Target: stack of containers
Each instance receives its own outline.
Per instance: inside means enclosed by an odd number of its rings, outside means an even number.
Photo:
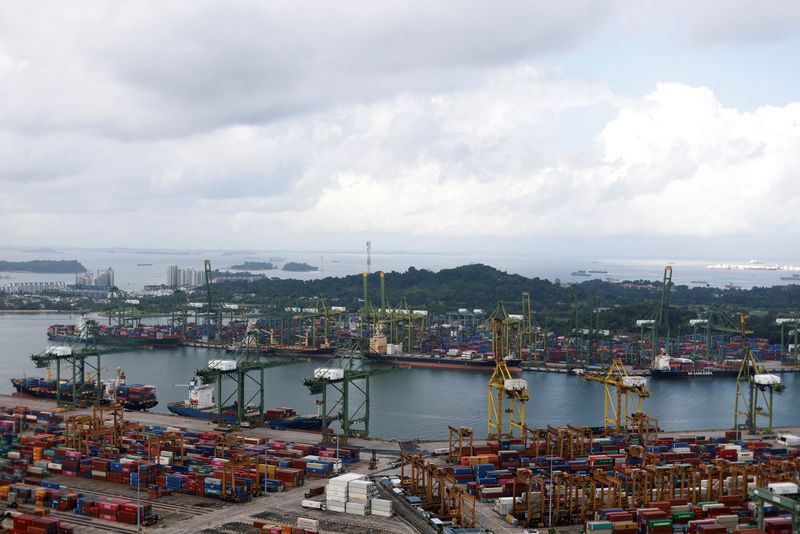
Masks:
[[[351,481],[365,479],[365,476],[355,473],[348,473],[329,480],[326,490],[326,506],[327,510],[335,512],[346,512],[346,506],[348,499],[348,486]]]
[[[375,498],[371,500],[371,511],[372,515],[384,517],[392,517],[392,502],[387,499],[383,499]]]
[[[586,534],[594,533],[595,534],[611,534],[613,526],[610,521],[587,521],[585,530]]]
[[[297,528],[302,530],[305,534],[310,532],[315,533],[319,532],[319,521],[314,519],[306,518],[297,518]]]
[[[353,480],[348,483],[348,497],[346,505],[346,512],[350,514],[359,515],[369,515],[371,511],[371,501],[378,497],[378,490],[374,482],[362,479]]]
[[[221,479],[208,477],[204,479],[204,496],[211,498],[219,499],[221,497],[222,481]]]

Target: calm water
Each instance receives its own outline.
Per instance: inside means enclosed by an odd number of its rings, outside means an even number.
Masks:
[[[596,279],[610,276],[620,280],[662,280],[664,265],[673,263],[673,280],[675,284],[695,285],[691,281],[704,281],[715,287],[724,287],[728,282],[743,287],[783,285],[790,283],[779,278],[791,273],[776,271],[728,270],[709,270],[706,265],[721,263],[747,263],[749,258],[705,259],[691,259],[669,258],[660,259],[568,258],[546,258],[524,254],[454,254],[374,253],[372,260],[372,271],[405,271],[411,266],[437,271],[473,263],[483,263],[511,273],[552,280],[580,282],[589,278],[570,276],[572,272],[580,270],[606,270],[608,274],[592,274]],[[319,267],[318,271],[299,273],[285,272],[280,270],[262,271],[270,277],[306,279],[357,274],[366,270],[365,253],[273,251],[269,252],[225,252],[219,251],[159,252],[87,249],[71,249],[33,252],[3,247],[0,251],[0,260],[23,261],[38,259],[57,260],[76,259],[91,271],[112,267],[115,271],[115,283],[121,289],[127,291],[141,289],[146,285],[166,283],[166,266],[173,265],[203,269],[203,258],[211,259],[213,268],[222,269],[247,261],[269,261],[274,258],[306,263]],[[75,275],[67,274],[0,273],[10,279],[0,279],[0,285],[12,282],[45,281],[63,281],[71,284],[75,282]],[[793,263],[788,258],[783,263]]]
[[[480,436],[486,432],[488,374],[471,371],[425,369],[411,369],[374,377],[371,381],[371,435],[384,437],[429,439],[447,437],[447,425],[473,427]],[[675,430],[731,427],[736,380],[717,380],[650,382],[652,397],[645,402],[645,410],[660,420],[662,427]],[[527,406],[527,421],[530,426],[562,425],[567,424],[597,425],[601,423],[603,412],[603,387],[576,377],[559,374],[523,373],[529,381],[532,399]],[[203,349],[185,348],[172,351],[139,351],[103,357],[104,376],[110,375],[117,365],[125,369],[129,382],[157,385],[160,404],[154,411],[166,411],[167,403],[185,398],[187,389],[174,384],[186,384],[196,368],[205,367],[208,360],[220,355]],[[46,327],[51,324],[72,322],[76,319],[67,315],[0,315],[0,393],[12,393],[10,378],[21,375],[42,376],[44,370],[36,370],[30,359],[31,354],[40,352],[47,346]],[[266,370],[266,397],[267,407],[292,406],[300,413],[315,413],[315,400],[301,383],[322,361],[299,363]],[[775,399],[775,422],[779,425],[800,425],[800,379],[795,375],[785,374],[787,389]]]

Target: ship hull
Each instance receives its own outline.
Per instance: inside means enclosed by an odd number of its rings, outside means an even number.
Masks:
[[[367,353],[367,359],[371,362],[380,362],[417,367],[485,371],[493,371],[496,365],[494,360],[476,360],[449,358],[433,358],[408,355],[387,355],[375,353]],[[514,359],[506,361],[510,371],[515,372],[521,371],[520,360]]]
[[[275,356],[290,357],[296,358],[301,357],[305,357],[323,359],[330,359],[334,353],[333,349],[329,348],[306,348],[301,346],[297,347],[285,346],[271,346],[268,353]]]
[[[301,430],[321,430],[322,426],[322,420],[318,417],[310,417],[294,416],[289,418],[272,420],[267,423],[272,428],[298,429]],[[181,403],[172,403],[168,405],[169,411],[179,416],[186,417],[210,420],[217,420],[217,412],[216,408],[206,409],[200,409]],[[236,422],[236,415],[232,413],[226,413],[223,411],[222,417],[225,422],[231,424]]]
[[[180,344],[181,340],[178,338],[153,338],[129,337],[100,336],[91,339],[92,342],[109,345],[141,346],[162,349],[170,349],[177,348]],[[76,343],[74,342],[89,343],[86,339],[80,338],[76,336],[64,334],[55,334],[47,333],[48,340],[53,341],[65,342]]]
[[[669,370],[671,371],[653,369],[651,372],[651,378],[655,379],[674,380],[699,379],[724,378],[737,378],[738,374],[738,370],[722,370],[716,369],[710,370],[706,369],[702,370]]]

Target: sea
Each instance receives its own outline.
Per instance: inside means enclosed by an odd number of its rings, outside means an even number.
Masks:
[[[448,438],[448,426],[465,426],[474,428],[477,437],[485,436],[487,430],[489,373],[478,371],[414,368],[373,376],[370,381],[370,435],[383,438],[432,440]],[[649,381],[650,396],[644,403],[645,412],[659,419],[660,427],[670,430],[695,430],[728,428],[732,427],[736,389],[736,379],[718,378],[680,381]],[[532,427],[569,424],[593,426],[602,425],[604,386],[571,375],[552,373],[522,372],[519,376],[528,380],[531,399],[526,406],[526,423]],[[157,387],[159,405],[152,410],[166,413],[168,403],[183,400],[195,369],[206,367],[209,360],[221,357],[219,351],[187,347],[173,350],[147,350],[105,355],[101,362],[102,376],[111,378],[118,366],[125,371],[129,383],[151,384]],[[12,394],[11,378],[22,376],[44,376],[44,370],[35,368],[29,356],[42,352],[49,345],[45,331],[50,324],[74,322],[79,317],[67,314],[0,314],[0,393]],[[301,414],[317,414],[316,402],[321,396],[312,396],[302,382],[325,363],[317,359],[266,369],[265,386],[266,407],[293,407]],[[786,390],[774,397],[775,425],[800,426],[800,375],[787,373],[782,375]],[[355,392],[350,400],[351,407],[361,403]],[[248,396],[256,393],[251,386]],[[336,396],[329,391],[329,399]]]
[[[572,258],[548,259],[526,254],[491,255],[394,252],[372,254],[371,271],[402,272],[412,266],[436,271],[479,262],[511,273],[565,282],[579,282],[589,278],[570,275],[580,270],[605,272],[591,273],[591,277],[624,280],[661,280],[666,264],[673,266],[673,283],[719,287],[731,284],[745,288],[788,284],[779,278],[790,273],[779,271],[707,269],[708,265],[723,263],[748,264],[749,258],[678,259],[672,258],[625,259],[603,258],[580,260]],[[375,376],[370,381],[370,435],[399,439],[446,439],[448,425],[473,427],[479,437],[485,434],[488,409],[487,374],[483,372],[416,368]],[[224,269],[246,261],[270,261],[281,266],[288,262],[303,262],[319,268],[314,272],[265,271],[271,277],[306,279],[357,274],[367,269],[365,252],[231,251],[179,251],[128,249],[24,249],[4,248],[0,250],[0,260],[76,259],[90,270],[114,268],[116,285],[125,291],[136,292],[145,286],[166,283],[167,265],[203,269],[203,260],[210,259],[214,268]],[[725,428],[732,426],[736,385],[734,379],[650,382],[651,397],[645,401],[645,411],[659,419],[661,427],[673,430]],[[528,380],[531,396],[526,409],[527,423],[533,427],[570,424],[598,425],[602,423],[604,387],[566,374],[524,372],[520,375]],[[195,369],[203,368],[221,354],[211,350],[189,347],[166,351],[138,351],[102,356],[102,376],[111,377],[116,367],[124,369],[129,382],[156,385],[160,402],[154,411],[167,412],[168,403],[183,400]],[[72,323],[79,317],[67,314],[9,314],[0,314],[0,393],[12,393],[11,378],[21,376],[43,376],[43,370],[35,368],[29,356],[42,352],[48,345],[46,334],[47,325]],[[302,414],[317,414],[316,398],[301,383],[323,364],[314,360],[270,369],[266,372],[266,407],[292,407]],[[784,374],[786,390],[775,398],[775,425],[800,425],[800,379],[794,374]],[[61,281],[74,284],[74,275],[19,273],[0,273],[0,285],[17,281]]]
[[[579,259],[572,257],[544,257],[538,254],[424,253],[399,251],[386,253],[373,251],[369,271],[402,272],[411,267],[436,271],[476,263],[486,264],[510,273],[562,282],[579,282],[590,279],[633,280],[662,280],[665,266],[671,264],[674,284],[692,286],[708,286],[722,288],[730,284],[744,289],[798,283],[780,279],[800,271],[736,269],[709,269],[708,265],[752,265],[753,258],[680,259],[676,258],[601,258]],[[261,272],[270,277],[301,279],[305,280],[358,274],[368,270],[365,252],[297,251],[225,251],[219,250],[197,251],[126,249],[46,248],[0,248],[0,260],[14,261],[43,260],[79,260],[90,272],[111,267],[115,273],[115,284],[124,291],[137,291],[146,286],[166,283],[167,267],[172,264],[182,268],[203,269],[203,260],[210,259],[213,268],[225,270],[248,261],[271,262],[281,267],[290,262],[308,263],[319,270],[304,272],[290,272],[279,269]],[[70,284],[76,282],[73,274],[0,273],[0,286],[15,282],[60,281]],[[580,271],[594,271],[585,276],[572,275]],[[789,265],[793,262],[788,259],[782,265]]]

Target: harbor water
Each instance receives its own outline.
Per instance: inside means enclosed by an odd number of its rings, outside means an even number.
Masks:
[[[747,263],[747,259],[737,258],[692,259],[670,258],[606,258],[544,257],[528,254],[424,254],[409,252],[376,253],[372,256],[372,271],[403,272],[411,266],[437,271],[475,263],[482,263],[513,274],[565,282],[581,282],[589,279],[638,280],[661,280],[666,263],[673,264],[673,282],[678,285],[724,287],[729,284],[744,288],[759,286],[766,287],[794,283],[781,278],[792,273],[772,270],[708,269],[711,264]],[[364,252],[235,251],[162,251],[98,249],[26,250],[0,248],[0,260],[16,261],[76,259],[91,271],[112,267],[115,272],[115,285],[124,291],[139,291],[146,285],[166,284],[166,270],[169,265],[203,270],[203,259],[211,259],[213,268],[222,270],[249,261],[271,261],[281,267],[287,262],[304,262],[319,269],[314,271],[294,272],[279,270],[259,271],[269,277],[288,278],[306,280],[359,274],[366,269]],[[16,273],[0,273],[0,286],[8,283],[41,281],[75,283],[75,274]],[[797,264],[800,260],[788,257],[781,262]],[[581,270],[591,271],[585,276],[572,275]]]
[[[414,368],[372,377],[370,382],[371,402],[370,434],[379,437],[403,439],[427,439],[446,438],[448,425],[473,427],[479,437],[485,435],[488,405],[487,390],[488,372]],[[676,430],[726,428],[732,425],[736,380],[726,379],[649,381],[650,399],[645,400],[645,411],[659,419],[661,428]],[[584,425],[600,425],[603,417],[604,386],[567,374],[524,372],[520,375],[528,380],[531,396],[526,409],[527,424],[532,427],[573,424]],[[188,347],[174,350],[141,350],[102,356],[102,377],[111,377],[117,365],[126,372],[129,383],[144,383],[156,386],[160,403],[153,411],[167,412],[167,403],[183,400],[187,394],[186,385],[196,369],[205,367],[209,359],[224,357],[220,352]],[[11,378],[21,376],[44,376],[45,369],[35,369],[30,354],[39,353],[47,346],[46,329],[50,324],[75,322],[76,317],[65,314],[0,314],[0,393],[12,394]],[[266,407],[293,407],[301,414],[316,413],[315,401],[321,397],[310,395],[302,380],[312,375],[314,369],[324,365],[323,359],[295,363],[266,370]],[[775,425],[800,425],[800,379],[794,372],[781,375],[787,389],[774,398]],[[358,403],[355,393],[351,398],[351,406]]]

